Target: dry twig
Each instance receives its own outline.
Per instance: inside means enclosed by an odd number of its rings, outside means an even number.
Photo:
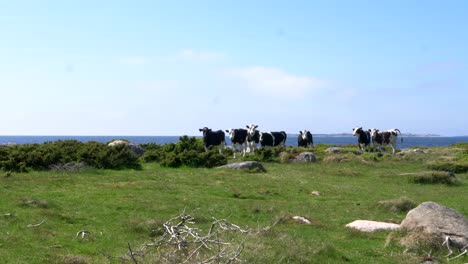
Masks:
[[[28,224],[27,227],[36,227],[42,225],[47,219],[46,218],[44,219],[38,223],[36,224]]]
[[[160,261],[184,263],[217,263],[230,264],[241,261],[240,256],[244,249],[244,241],[238,242],[224,240],[225,233],[238,233],[244,235],[249,233],[269,231],[273,225],[263,228],[253,229],[243,228],[230,222],[226,219],[217,219],[213,217],[213,221],[207,233],[203,234],[199,228],[194,227],[195,220],[191,213],[187,214],[184,210],[181,214],[166,221],[162,226],[163,234],[148,244],[143,245],[140,250],[146,250],[150,247],[156,248],[157,251],[167,253],[163,256],[160,256]]]

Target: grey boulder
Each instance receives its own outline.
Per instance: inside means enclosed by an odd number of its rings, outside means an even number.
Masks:
[[[317,161],[316,157],[313,153],[309,152],[303,152],[301,153],[293,159],[293,162],[315,162]]]
[[[266,172],[266,170],[261,163],[260,163],[256,161],[247,161],[243,162],[238,162],[225,165],[218,167],[219,168],[227,168],[237,170],[251,170],[263,172]]]
[[[468,219],[456,211],[448,207],[440,205],[434,202],[429,201],[421,204],[417,207],[408,212],[407,216],[402,222],[400,226],[404,230],[417,232],[422,231],[437,237],[441,241],[449,236],[454,245],[460,248],[468,245]]]

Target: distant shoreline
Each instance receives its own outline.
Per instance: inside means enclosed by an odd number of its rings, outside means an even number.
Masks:
[[[314,134],[314,136],[319,137],[353,137],[353,135],[349,133],[341,133],[339,134]],[[401,136],[404,137],[445,137],[440,135],[434,134],[415,134],[407,133],[409,134],[402,133]],[[455,137],[460,137],[458,136],[452,136]],[[297,135],[299,134],[295,134],[293,135]],[[462,135],[461,137],[463,137]]]

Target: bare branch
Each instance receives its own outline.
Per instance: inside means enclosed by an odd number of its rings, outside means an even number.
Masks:
[[[137,260],[135,259],[134,254],[131,248],[130,243],[128,243],[128,247],[130,254],[131,257],[135,264],[138,264]]]
[[[44,219],[40,222],[36,224],[28,224],[27,227],[36,227],[42,225],[47,219],[46,218]]]

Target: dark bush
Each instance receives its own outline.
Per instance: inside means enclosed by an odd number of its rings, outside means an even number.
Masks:
[[[180,159],[177,154],[173,153],[174,152],[169,152],[168,154],[167,152],[160,162],[161,166],[168,167],[176,168],[181,166],[182,164],[181,160]]]
[[[202,139],[193,137],[189,137],[185,135],[185,136],[180,137],[178,142],[175,144],[174,151],[178,154],[187,151],[194,151],[199,153],[204,151],[204,145]]]
[[[151,150],[147,150],[143,155],[141,158],[144,162],[159,162],[164,158],[165,154],[166,153],[161,150],[163,149],[153,149]]]
[[[406,197],[401,197],[396,199],[380,201],[376,204],[392,212],[396,212],[400,213],[402,212],[406,213],[417,206],[417,204],[408,198]]]
[[[186,150],[182,152],[177,154],[179,157],[181,164],[185,166],[192,167],[203,167],[204,164],[202,156],[204,154],[199,154],[201,153],[193,150]]]
[[[161,145],[154,143],[147,143],[145,144],[140,144],[139,146],[143,148],[147,151],[153,151],[160,150],[162,149],[162,145]]]
[[[468,162],[459,161],[461,162],[453,161],[438,161],[427,164],[429,169],[440,171],[445,171],[455,173],[463,173],[468,171]]]
[[[211,168],[219,166],[226,165],[228,160],[227,160],[226,156],[222,155],[215,151],[212,151],[208,152],[204,152],[201,154],[201,158],[203,163],[203,167]]]
[[[424,184],[444,184],[451,185],[457,183],[456,178],[454,174],[450,172],[436,171],[432,172],[423,172],[415,174],[410,175],[408,179],[411,183]]]
[[[6,171],[25,172],[28,168],[36,170],[49,170],[51,166],[59,164],[66,164],[76,162],[83,162],[92,167],[108,169],[135,168],[139,168],[138,157],[125,145],[118,145],[113,147],[109,147],[103,143],[93,142],[84,143],[74,140],[68,140],[64,141],[48,142],[41,144],[30,144],[6,146],[0,148],[0,168]]]

